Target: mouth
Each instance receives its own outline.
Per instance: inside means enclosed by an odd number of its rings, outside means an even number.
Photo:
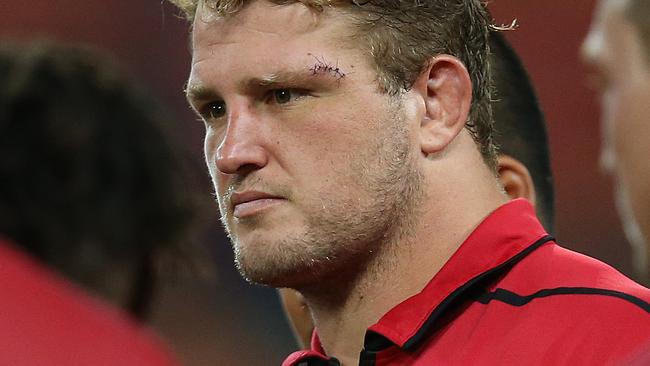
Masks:
[[[242,192],[234,192],[231,197],[231,203],[233,210],[233,215],[235,218],[242,219],[256,215],[286,200],[285,198],[267,193],[256,191],[244,191]]]

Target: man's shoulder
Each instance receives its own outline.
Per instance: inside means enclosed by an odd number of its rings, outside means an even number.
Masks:
[[[148,329],[137,324],[102,302],[87,295],[76,287],[0,239],[0,289],[3,299],[0,309],[0,364],[25,365],[39,364],[62,365],[106,365],[111,364],[165,366],[174,364],[162,344]]]
[[[587,255],[563,247],[551,241],[534,252],[523,262],[541,275],[541,279],[549,284],[564,285],[572,284],[634,292],[644,296],[650,296],[650,290],[632,280],[608,264]]]
[[[491,325],[493,351],[505,360],[515,359],[530,352],[545,360],[545,364],[614,364],[627,359],[642,346],[650,343],[650,290],[638,284],[607,264],[585,255],[564,248],[553,242],[547,242],[514,266],[478,299],[480,303],[487,306],[481,314],[494,314],[494,317],[483,316],[484,321]]]
[[[553,242],[549,242],[535,251],[515,266],[499,285],[504,287],[513,292],[523,294],[531,298],[543,298],[557,296],[564,296],[560,299],[571,301],[588,301],[591,305],[593,310],[597,311],[598,304],[604,304],[610,311],[618,307],[622,309],[629,308],[646,315],[650,315],[650,289],[637,283],[609,265],[592,257],[567,249]]]

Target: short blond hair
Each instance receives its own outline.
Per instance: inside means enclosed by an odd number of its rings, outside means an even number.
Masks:
[[[490,95],[491,84],[488,61],[489,50],[488,35],[492,25],[490,15],[485,4],[480,0],[266,0],[278,4],[301,3],[319,13],[328,7],[342,8],[350,15],[356,30],[354,37],[355,47],[362,47],[374,61],[380,86],[392,96],[410,88],[434,56],[441,54],[450,54],[460,59],[468,69],[473,87],[472,104],[466,126],[477,143],[485,161],[492,169],[496,169],[496,148],[493,142],[493,125]],[[251,0],[169,0],[180,8],[191,22],[194,18],[200,2],[221,17],[236,13]]]

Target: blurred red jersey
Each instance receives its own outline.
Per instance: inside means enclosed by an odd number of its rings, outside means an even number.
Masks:
[[[149,330],[131,321],[123,315],[97,300],[86,295],[82,291],[40,265],[29,257],[0,239],[0,365],[23,366],[131,366],[168,366],[177,365],[160,341]]]

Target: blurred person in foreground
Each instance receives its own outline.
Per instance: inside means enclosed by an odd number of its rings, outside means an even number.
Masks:
[[[554,191],[545,119],[537,99],[534,88],[520,59],[501,32],[491,32],[489,42],[491,54],[490,65],[494,87],[493,104],[492,103],[495,126],[495,142],[499,147],[497,161],[500,182],[511,199],[524,198],[534,204],[539,220],[549,233],[554,233]],[[285,310],[297,340],[304,346],[308,346],[313,332],[313,324],[308,307],[301,294],[291,289],[280,289],[280,294]]]
[[[650,282],[650,174],[650,0],[599,0],[591,26],[582,48],[583,58],[595,71],[595,84],[600,95],[601,111],[601,167],[614,177],[616,203],[624,230],[633,250],[633,259],[638,276],[646,283]],[[650,341],[625,365],[644,366],[650,364]]]
[[[311,349],[290,354],[283,365],[484,365],[523,364],[586,365],[614,363],[650,339],[649,291],[601,262],[560,247],[539,223],[532,205],[524,199],[510,200],[499,182],[491,112],[488,34],[492,21],[485,4],[477,0],[382,1],[279,1],[177,0],[192,21],[192,66],[187,87],[187,99],[206,124],[205,158],[215,186],[223,223],[231,238],[240,272],[251,282],[297,290],[306,298],[317,329]]]
[[[86,49],[46,42],[26,44],[3,42],[0,46],[0,206],[1,291],[3,299],[0,309],[0,365],[170,365],[174,363],[156,337],[135,318],[145,319],[155,282],[156,257],[163,251],[179,244],[187,233],[193,209],[186,192],[182,160],[166,128],[167,121],[156,104],[107,62],[106,56]],[[131,313],[132,318],[87,295],[86,290]],[[67,280],[83,286],[83,290]]]
[[[650,0],[600,0],[598,5],[590,31],[583,44],[583,57],[595,69],[596,85],[600,92],[602,111],[602,129],[601,164],[605,170],[613,175],[618,209],[625,232],[634,250],[634,259],[637,272],[646,283],[650,282],[648,263],[650,236]]]

